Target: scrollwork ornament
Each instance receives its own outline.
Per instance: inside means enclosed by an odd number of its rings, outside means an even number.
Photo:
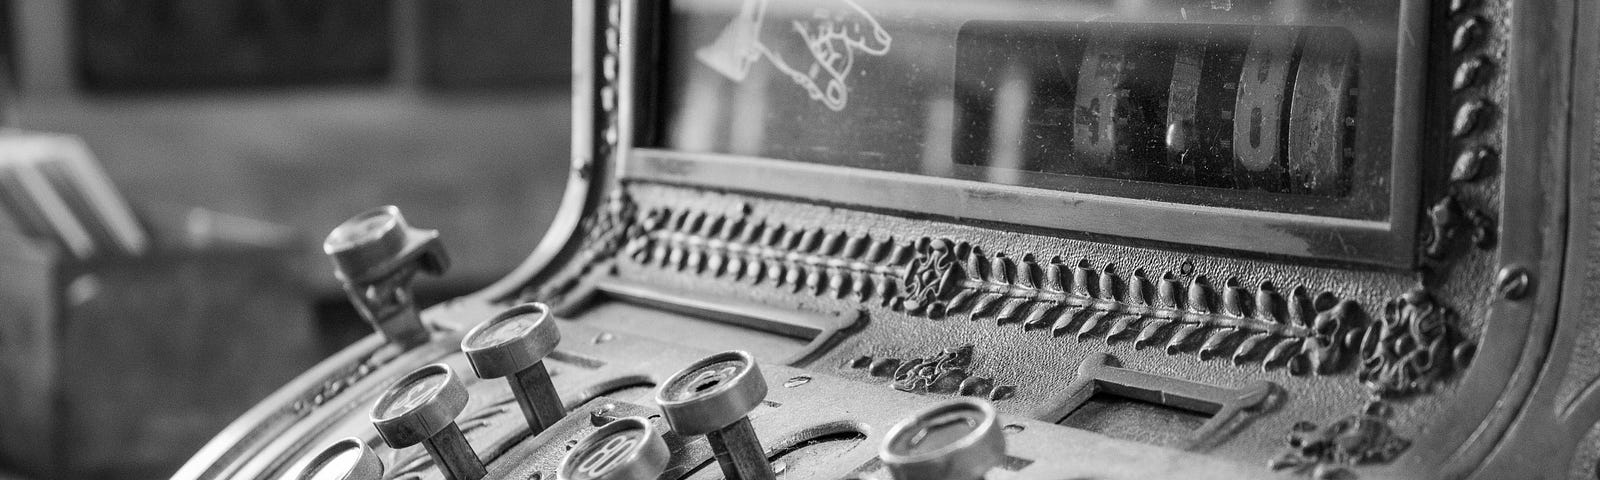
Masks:
[[[1360,414],[1348,416],[1324,427],[1303,421],[1294,425],[1287,440],[1287,449],[1268,464],[1274,470],[1290,470],[1309,474],[1318,480],[1354,477],[1346,467],[1356,465],[1389,463],[1410,447],[1411,441],[1396,434],[1390,426],[1391,408],[1380,401],[1372,401]]]
[[[1462,339],[1457,330],[1455,313],[1434,301],[1426,291],[1418,289],[1402,295],[1386,303],[1382,317],[1367,328],[1361,342],[1360,355],[1362,359],[1359,378],[1375,394],[1385,397],[1399,397],[1429,391],[1453,371],[1470,360],[1472,345]]]
[[[925,239],[920,244],[918,249],[919,255],[913,259],[907,269],[901,292],[902,307],[911,312],[942,312],[945,305],[944,300],[954,284],[952,275],[956,273],[957,264],[951,248],[947,242],[929,241]]]
[[[977,375],[973,371],[975,348],[971,344],[958,347],[948,348],[928,357],[907,359],[860,357],[846,364],[851,369],[865,369],[872,377],[886,377],[890,379],[889,386],[897,390],[921,394],[947,394],[977,397],[997,401],[1013,398],[1016,386],[998,384],[996,379]]]

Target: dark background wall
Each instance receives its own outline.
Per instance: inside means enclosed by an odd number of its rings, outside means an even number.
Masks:
[[[202,207],[290,226],[307,239],[311,281],[331,289],[334,285],[314,245],[323,233],[348,215],[378,204],[399,204],[419,226],[441,229],[458,265],[448,280],[425,284],[425,288],[464,292],[495,279],[526,255],[553,214],[564,185],[568,146],[570,2],[559,0],[354,0],[335,2],[301,0],[14,0],[4,4],[15,24],[10,30],[18,94],[13,109],[19,127],[82,135],[121,188],[136,202]]]
[[[370,331],[349,310],[320,248],[321,237],[339,221],[375,205],[399,204],[414,225],[439,229],[456,265],[445,277],[417,282],[422,298],[438,300],[478,289],[509,271],[532,250],[559,203],[569,160],[570,3],[556,0],[0,0],[0,52],[4,52],[3,118],[7,126],[80,135],[133,207],[146,215],[172,217],[172,212],[214,211],[207,222],[167,222],[165,235],[217,234],[216,218],[245,218],[285,227],[282,254],[205,263],[273,270],[260,284],[208,289],[203,267],[183,267],[182,287],[162,288],[163,295],[140,295],[137,283],[162,279],[164,259],[145,273],[125,266],[97,274],[104,298],[126,303],[196,301],[199,324],[163,319],[161,304],[97,309],[69,303],[53,322],[71,318],[75,329],[45,348],[96,355],[95,319],[107,312],[143,312],[117,340],[119,356],[152,356],[101,360],[163,367],[127,370],[157,376],[163,392],[213,404],[184,407],[208,412],[185,425],[140,423],[136,411],[157,401],[131,392],[124,402],[94,401],[52,420],[81,441],[100,445],[151,442],[77,471],[105,478],[163,478],[256,398],[192,395],[228,382],[251,382],[231,390],[265,395],[294,372],[249,377],[197,376],[166,368],[207,351],[194,345],[235,345],[253,329],[315,332],[312,345],[262,346],[285,365],[306,365]],[[83,387],[64,374],[55,387],[69,405],[106,396]],[[72,426],[109,418],[133,423],[103,429],[123,436],[113,439],[79,438],[99,430]],[[304,308],[272,309],[241,294],[300,304]],[[39,283],[46,290],[81,281],[64,277]],[[221,357],[217,365],[239,364],[236,358]]]

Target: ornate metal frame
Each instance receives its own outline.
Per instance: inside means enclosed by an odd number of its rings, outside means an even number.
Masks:
[[[1163,254],[1157,262],[1138,262],[1117,250],[1095,262],[1054,245],[1032,250],[967,231],[1041,225],[1049,234],[1068,229],[1159,240],[1171,244],[1239,248],[1238,239],[1206,243],[1162,233],[1081,227],[1048,213],[1068,200],[1091,200],[1089,210],[1130,207],[1111,199],[764,162],[759,169],[804,176],[836,190],[764,188],[751,202],[790,204],[812,197],[868,210],[921,211],[953,231],[973,204],[1001,214],[978,226],[961,226],[967,234],[895,238],[796,227],[768,236],[755,218],[725,217],[654,199],[637,204],[628,195],[643,184],[691,191],[751,191],[741,181],[753,174],[741,158],[689,155],[633,147],[638,138],[648,138],[651,112],[635,75],[655,63],[634,49],[655,30],[660,2],[617,0],[575,2],[573,168],[557,222],[523,266],[489,289],[429,312],[426,318],[439,329],[479,320],[481,313],[523,296],[576,302],[620,266],[652,268],[701,283],[752,282],[790,306],[799,300],[851,305],[872,314],[934,322],[955,317],[1014,327],[1048,338],[1104,339],[1106,347],[1155,346],[1170,356],[1193,351],[1203,362],[1261,363],[1247,374],[1279,379],[1291,410],[1296,392],[1341,396],[1349,415],[1295,420],[1272,467],[1330,476],[1355,464],[1363,471],[1396,477],[1500,478],[1533,471],[1590,475],[1600,453],[1600,375],[1562,361],[1597,329],[1580,299],[1593,263],[1583,241],[1599,235],[1566,227],[1593,184],[1589,139],[1573,132],[1593,126],[1596,86],[1573,82],[1580,73],[1596,71],[1599,61],[1579,53],[1600,41],[1592,14],[1600,7],[1571,1],[1513,2],[1508,0],[1409,1],[1407,10],[1427,31],[1412,31],[1420,59],[1405,63],[1429,83],[1417,86],[1411,192],[1397,188],[1391,221],[1381,226],[1317,221],[1307,227],[1348,234],[1377,254],[1357,250],[1323,250],[1289,242],[1290,237],[1267,237],[1269,256],[1194,252],[1219,261],[1209,271],[1162,271],[1190,254]],[[204,477],[214,465],[238,469],[250,453],[270,450],[268,437],[325,417],[314,400],[366,388],[392,366],[376,341],[366,341],[315,369],[242,418],[196,457],[179,477]],[[927,209],[847,188],[892,184],[965,193]],[[932,385],[955,377],[986,379],[990,398],[1014,379],[975,376],[941,356],[927,372],[906,372],[906,382]],[[885,361],[852,356],[838,372],[882,377]],[[1248,215],[1228,220],[1257,233],[1279,219]]]

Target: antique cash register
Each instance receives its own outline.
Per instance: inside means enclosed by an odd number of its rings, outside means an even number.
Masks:
[[[1600,77],[1600,5],[1595,2],[1482,0],[580,0],[575,3],[574,128],[570,181],[558,219],[521,268],[480,293],[419,311],[408,288],[416,275],[447,275],[449,234],[409,224],[394,206],[361,213],[333,230],[324,244],[336,274],[376,333],[287,384],[219,435],[178,473],[180,479],[630,479],[1595,478],[1600,454],[1600,249],[1596,79]]]

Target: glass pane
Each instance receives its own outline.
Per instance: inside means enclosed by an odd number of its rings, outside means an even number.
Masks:
[[[671,3],[665,46],[661,147],[682,151],[744,155],[1182,203],[1379,220],[1387,217],[1399,2],[1391,0],[1343,1],[1273,0],[973,1],[941,5],[901,0],[679,0]]]

